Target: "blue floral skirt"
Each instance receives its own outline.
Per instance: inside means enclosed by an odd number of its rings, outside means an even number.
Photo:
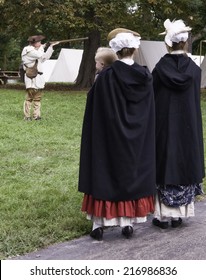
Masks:
[[[185,205],[187,205],[194,201],[195,197],[195,196],[204,194],[203,193],[203,192],[201,184],[183,185],[173,185],[169,184],[171,185],[157,185],[157,187],[159,198],[162,203],[167,206],[174,207],[179,207]]]

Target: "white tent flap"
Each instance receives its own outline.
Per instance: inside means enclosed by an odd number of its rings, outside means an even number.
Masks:
[[[55,65],[57,61],[58,60],[53,59],[49,59],[49,60],[44,61],[44,63],[42,63],[43,71],[44,78],[46,82],[48,82],[51,75],[54,69]]]
[[[150,71],[152,72],[156,64],[160,59],[162,57],[168,52],[164,41],[147,41],[141,40],[140,42],[140,46],[137,53],[135,57],[135,61],[139,64],[143,66],[147,66]]]
[[[60,52],[59,56],[54,68],[48,81],[49,82],[75,82],[76,79],[78,74],[79,68],[81,62],[83,51],[84,50],[74,49],[66,49],[62,48]]]
[[[206,56],[205,56],[200,66],[201,70],[202,70],[201,81],[201,88],[206,88]]]

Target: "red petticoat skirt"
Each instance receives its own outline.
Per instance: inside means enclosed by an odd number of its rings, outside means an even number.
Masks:
[[[83,199],[82,206],[82,211],[85,212],[90,215],[98,217],[103,217],[107,219],[110,219],[120,217],[128,217],[132,218],[139,217],[144,217],[148,215],[149,214],[154,212],[154,196],[150,196],[145,198],[137,199],[139,200],[123,201],[115,202],[98,200],[94,199],[91,195],[87,195],[85,194]]]

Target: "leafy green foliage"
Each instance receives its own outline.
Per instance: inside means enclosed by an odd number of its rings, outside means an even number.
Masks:
[[[18,43],[18,49],[22,49],[26,42],[28,36],[41,33],[45,34],[48,40],[55,40],[88,36],[89,32],[98,31],[101,33],[101,45],[105,45],[108,43],[106,39],[108,32],[117,27],[123,27],[135,30],[139,32],[143,40],[161,40],[164,38],[157,36],[163,29],[163,23],[165,19],[182,19],[193,28],[192,33],[192,40],[194,43],[194,50],[197,54],[199,41],[206,36],[205,16],[206,8],[205,1],[199,0],[137,0],[130,0],[126,1],[120,0],[83,0],[56,0],[52,1],[42,0],[20,0],[16,1],[8,0],[0,2],[0,15],[1,19],[0,24],[0,68],[7,70],[15,70],[13,64],[18,68],[17,62],[10,63],[13,59],[12,50]],[[84,46],[82,42],[72,43],[72,47],[83,48]],[[69,44],[64,47],[71,47]],[[9,47],[11,51],[6,51]]]

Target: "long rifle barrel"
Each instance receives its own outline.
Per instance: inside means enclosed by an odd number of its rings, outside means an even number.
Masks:
[[[88,38],[89,37],[85,37],[83,38],[76,38],[64,40],[56,41],[50,41],[50,44],[57,45],[58,44],[70,42],[76,41],[87,40]]]

